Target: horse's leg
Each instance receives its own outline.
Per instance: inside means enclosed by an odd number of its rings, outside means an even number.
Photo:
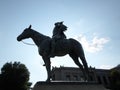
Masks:
[[[76,53],[73,53],[69,54],[70,56],[78,67],[82,70],[85,80],[86,80],[86,75],[83,67],[81,63],[80,63],[77,55],[74,54]]]
[[[43,59],[46,67],[47,73],[48,76],[46,81],[49,82],[50,82],[51,72],[51,67],[50,58],[46,56],[42,56]]]
[[[79,55],[84,67],[86,75],[87,75],[86,78],[87,76],[87,80],[89,80],[89,72],[87,63],[84,55],[81,54]]]

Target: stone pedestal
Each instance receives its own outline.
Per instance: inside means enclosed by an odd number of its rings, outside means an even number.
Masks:
[[[46,82],[37,82],[34,87],[33,90],[108,90],[105,88],[103,88],[105,87],[101,85],[94,82],[64,82],[60,81],[62,82],[58,81],[59,82],[55,81],[57,82],[48,82],[50,83]]]

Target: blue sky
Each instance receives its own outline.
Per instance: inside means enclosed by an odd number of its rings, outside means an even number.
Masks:
[[[32,46],[26,45],[21,42],[17,42],[16,37],[26,28],[31,24],[33,29],[35,30],[51,37],[55,22],[64,21],[64,24],[68,26],[68,30],[64,33],[67,35],[67,38],[73,38],[79,41],[80,41],[83,46],[88,64],[90,67],[90,65],[97,68],[111,68],[117,66],[120,62],[120,54],[119,56],[120,50],[119,48],[120,44],[120,39],[119,41],[120,35],[119,36],[120,30],[120,1],[118,0],[0,0],[0,55],[0,69],[6,62],[15,61],[20,61],[20,62],[25,64],[31,73],[30,80],[33,84],[38,81],[42,81],[46,80],[46,72],[45,67],[42,66],[43,62],[41,56],[38,55],[38,51],[36,46]],[[56,67],[63,66],[76,67],[71,58],[67,55],[68,56],[60,57],[56,57],[52,59],[51,58],[52,66],[58,66]],[[33,43],[31,39],[27,39],[29,40],[23,40],[30,43]]]

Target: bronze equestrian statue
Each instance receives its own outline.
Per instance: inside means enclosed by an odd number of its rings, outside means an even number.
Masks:
[[[53,35],[51,39],[49,36],[47,36],[42,34],[32,29],[31,30],[31,25],[22,32],[22,34],[20,34],[17,38],[18,41],[20,41],[24,39],[31,38],[34,42],[37,45],[39,54],[41,55],[44,62],[45,63],[44,66],[46,66],[47,74],[48,76],[46,81],[49,82],[50,82],[51,74],[51,67],[50,58],[54,57],[55,56],[63,56],[67,54],[69,54],[69,55],[73,60],[76,65],[82,70],[84,76],[84,80],[87,81],[89,80],[89,72],[88,67],[84,53],[82,46],[79,42],[74,39],[70,38],[71,39],[66,39],[65,33],[63,32],[67,30],[67,26],[64,25],[63,22],[58,22],[56,23],[55,24],[55,28],[54,26]],[[81,59],[82,63],[82,65],[79,61],[79,57]]]

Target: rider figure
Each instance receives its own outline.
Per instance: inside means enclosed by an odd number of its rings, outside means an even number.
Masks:
[[[63,26],[63,22],[58,22],[54,24],[56,25],[55,26],[53,30],[53,33],[51,45],[51,52],[49,57],[54,57],[55,55],[54,54],[56,43],[57,41],[61,39],[65,39],[66,37],[66,35],[64,33],[65,30],[66,32],[67,28],[64,24]]]
[[[67,29],[67,26],[64,25],[63,22],[58,22],[54,24],[55,26],[53,30],[53,34],[51,42],[51,51],[49,57],[54,57],[55,56],[54,51],[55,53],[56,43],[57,41],[61,39],[66,39],[66,34],[65,36],[64,31],[68,30]],[[43,66],[46,66],[44,63]]]

